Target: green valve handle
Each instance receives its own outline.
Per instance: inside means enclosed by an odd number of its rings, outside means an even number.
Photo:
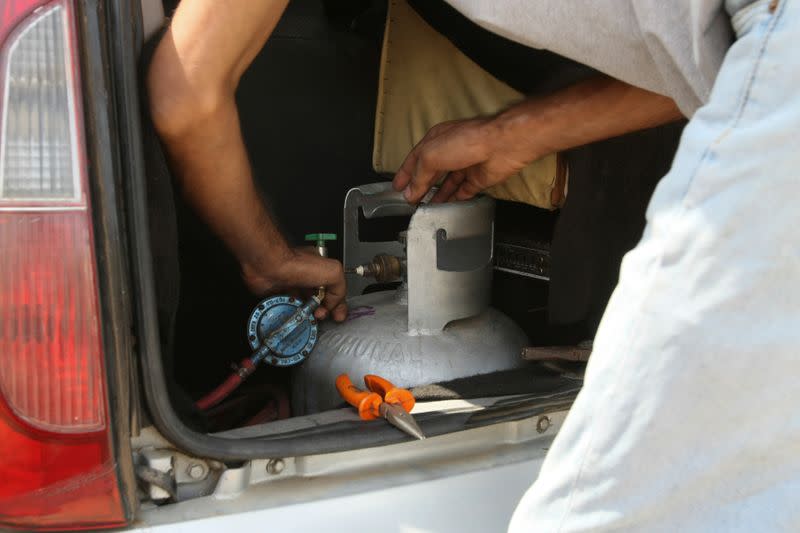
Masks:
[[[327,257],[327,248],[326,241],[333,241],[337,240],[337,235],[334,233],[310,233],[305,236],[305,241],[315,242],[318,253],[323,257]]]
[[[337,240],[337,235],[334,233],[310,233],[305,236],[305,241],[315,241],[319,242],[322,241],[333,241]]]

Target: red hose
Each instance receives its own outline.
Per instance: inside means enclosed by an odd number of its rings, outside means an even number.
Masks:
[[[240,369],[232,374],[221,384],[216,388],[196,402],[195,406],[200,410],[204,411],[218,404],[231,394],[256,368],[249,357],[244,359],[240,363]]]

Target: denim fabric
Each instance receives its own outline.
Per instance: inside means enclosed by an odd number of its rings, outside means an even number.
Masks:
[[[602,319],[583,389],[553,445],[537,479],[521,501],[510,525],[510,532],[601,531],[796,531],[800,526],[800,416],[796,407],[800,396],[800,226],[800,148],[796,137],[800,123],[800,59],[796,46],[800,28],[800,0],[758,1],[734,20],[739,37],[727,52],[707,104],[698,110],[684,132],[671,171],[660,181],[648,208],[646,230],[639,244],[623,260],[619,283]]]

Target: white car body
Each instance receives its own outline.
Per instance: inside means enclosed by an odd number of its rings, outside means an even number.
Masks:
[[[560,411],[395,445],[314,456],[252,461],[224,470],[211,495],[161,506],[149,505],[142,508],[132,530],[164,533],[237,531],[358,531],[376,528],[388,533],[504,531],[519,500],[535,479],[547,451],[567,412]],[[356,414],[344,409],[270,424],[270,430],[285,430],[282,424],[299,424],[353,418]],[[413,414],[431,410],[480,410],[476,402],[447,401],[419,404]],[[133,444],[141,453],[163,444],[153,432],[146,432]],[[225,433],[239,438],[259,432],[258,428],[246,428]],[[179,459],[175,464],[176,471],[186,471],[186,459]]]

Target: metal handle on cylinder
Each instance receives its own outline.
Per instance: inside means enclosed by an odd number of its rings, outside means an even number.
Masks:
[[[349,190],[345,198],[344,211],[344,245],[343,264],[349,267],[370,263],[376,255],[383,254],[401,257],[405,255],[404,246],[396,240],[376,242],[362,241],[359,234],[359,221],[361,212],[366,220],[392,216],[411,216],[418,207],[408,204],[402,194],[393,190],[390,181],[363,185]],[[347,291],[348,297],[361,295],[366,287],[375,282],[350,271],[347,275]]]
[[[408,324],[409,333],[419,335],[437,334],[451,321],[477,315],[488,308],[491,294],[494,217],[494,200],[488,197],[479,197],[468,201],[452,203],[420,205],[412,218],[407,232]]]

